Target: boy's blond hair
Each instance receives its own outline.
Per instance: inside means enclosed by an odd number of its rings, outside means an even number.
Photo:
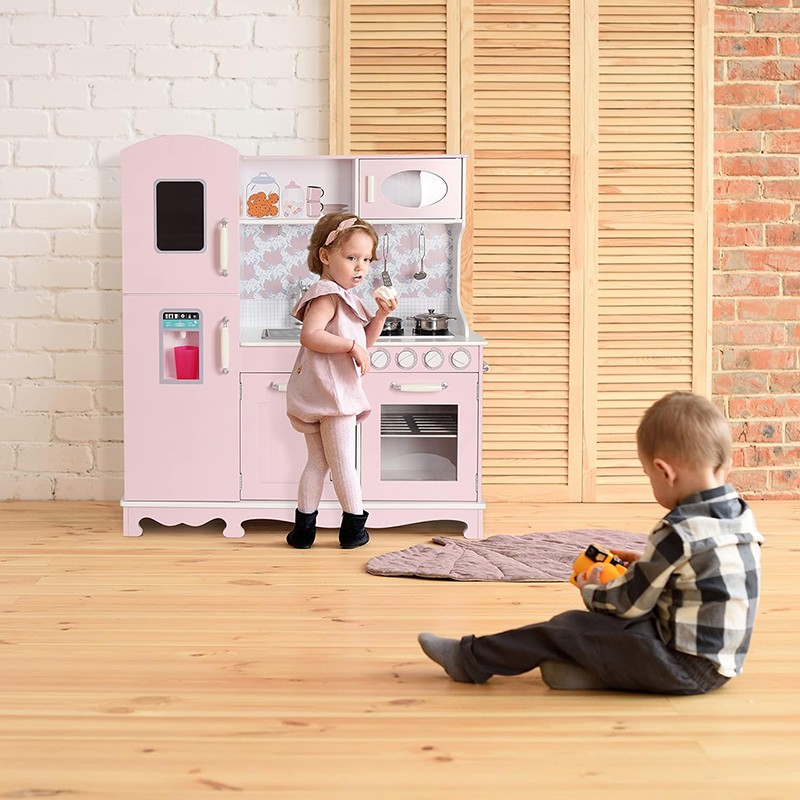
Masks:
[[[721,412],[705,397],[689,392],[676,391],[666,395],[656,402],[645,412],[637,430],[637,446],[641,457],[651,461],[656,458],[677,462],[687,466],[719,468],[730,463],[732,448],[731,428]]]

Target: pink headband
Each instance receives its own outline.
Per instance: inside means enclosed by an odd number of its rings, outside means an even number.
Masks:
[[[324,246],[329,246],[336,238],[338,234],[354,226],[358,219],[359,218],[354,216],[343,220],[336,229],[330,232],[326,238]],[[358,225],[355,227],[364,228],[366,227],[363,225]]]

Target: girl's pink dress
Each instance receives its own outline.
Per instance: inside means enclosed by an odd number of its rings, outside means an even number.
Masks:
[[[363,389],[362,377],[351,355],[344,353],[323,354],[301,347],[287,385],[287,413],[293,427],[303,433],[319,432],[319,419],[326,417],[355,415],[358,423],[366,418],[371,410]],[[305,294],[292,310],[290,314],[302,322],[311,300],[324,295],[333,295],[337,310],[324,330],[354,341],[362,347],[366,347],[366,336],[364,328],[374,317],[361,300],[332,281],[320,279]]]

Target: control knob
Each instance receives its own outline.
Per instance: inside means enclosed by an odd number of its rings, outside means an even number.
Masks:
[[[372,367],[378,370],[385,369],[390,363],[390,357],[388,352],[384,348],[379,348],[370,353],[370,363]]]
[[[397,366],[403,369],[410,369],[414,367],[416,363],[416,354],[411,350],[405,349],[400,351],[396,357]]]
[[[471,358],[470,353],[466,350],[458,348],[450,356],[450,362],[453,367],[457,369],[465,369],[471,362]]]
[[[433,349],[426,352],[423,356],[423,364],[429,369],[439,369],[444,363],[444,357],[443,352],[437,349]]]

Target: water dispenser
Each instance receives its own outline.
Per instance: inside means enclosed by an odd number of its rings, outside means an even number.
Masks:
[[[164,309],[160,315],[160,383],[202,383],[202,321],[201,312],[196,309]]]

